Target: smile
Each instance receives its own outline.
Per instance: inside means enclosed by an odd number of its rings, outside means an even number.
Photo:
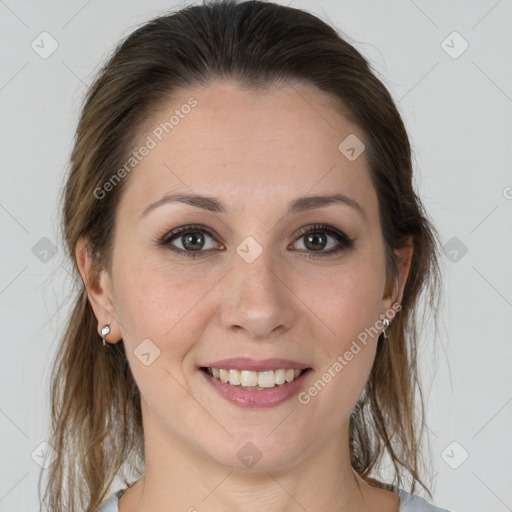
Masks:
[[[236,406],[246,408],[269,408],[277,406],[289,400],[305,388],[307,379],[314,373],[312,368],[308,367],[300,368],[279,368],[279,364],[273,364],[274,369],[264,369],[269,367],[260,362],[256,364],[242,364],[237,359],[238,363],[233,364],[234,360],[229,360],[236,368],[230,368],[226,363],[225,368],[221,368],[216,365],[199,367],[199,372],[205,379],[209,389],[214,391],[216,395]],[[242,369],[248,366],[257,366],[261,369]],[[289,362],[286,366],[292,366]],[[305,366],[298,363],[297,366]]]
[[[255,391],[258,391],[271,388],[289,383],[293,381],[301,375],[306,370],[296,369],[282,369],[259,371],[213,368],[208,367],[202,369],[207,373],[214,378],[219,380],[223,383],[227,383],[233,386],[239,386],[242,388]]]

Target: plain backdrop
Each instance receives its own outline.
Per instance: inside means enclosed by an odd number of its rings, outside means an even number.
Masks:
[[[443,257],[445,301],[439,339],[432,340],[433,329],[425,325],[421,352],[434,471],[432,486],[436,503],[455,512],[501,512],[512,511],[512,340],[510,324],[512,313],[512,175],[511,168],[512,120],[512,2],[508,0],[441,1],[311,0],[286,3],[310,11],[341,29],[367,58],[392,93],[405,120],[414,150],[417,189],[440,233],[445,250]],[[1,115],[0,210],[1,242],[0,295],[2,354],[0,361],[0,512],[38,510],[37,486],[40,470],[37,454],[44,446],[48,430],[48,369],[70,306],[66,296],[71,285],[58,226],[57,198],[68,161],[82,97],[99,68],[120,40],[149,18],[188,4],[169,1],[80,1],[58,0],[43,2],[0,0],[0,109]]]

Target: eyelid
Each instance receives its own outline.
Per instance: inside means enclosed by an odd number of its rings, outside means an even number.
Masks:
[[[216,240],[217,236],[210,228],[203,225],[197,224],[189,224],[171,230],[166,232],[162,237],[158,238],[158,243],[162,245],[167,245],[174,238],[183,233],[198,231],[203,231]]]
[[[315,254],[324,255],[334,254],[352,248],[355,244],[355,240],[346,235],[344,232],[326,224],[318,224],[309,225],[302,227],[294,236],[294,240],[291,244],[295,243],[304,236],[310,233],[322,232],[327,233],[336,238],[342,247],[338,249],[332,249],[328,251],[299,251],[308,253],[308,257]]]

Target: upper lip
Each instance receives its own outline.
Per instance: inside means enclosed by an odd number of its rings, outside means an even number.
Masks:
[[[240,370],[259,371],[283,369],[306,369],[311,367],[309,365],[291,360],[279,358],[255,359],[244,357],[238,357],[219,360],[202,365],[200,367],[206,367],[222,369],[233,369]]]

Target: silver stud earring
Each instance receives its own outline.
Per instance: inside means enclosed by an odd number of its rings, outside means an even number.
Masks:
[[[106,344],[105,336],[109,334],[110,332],[110,327],[109,325],[106,325],[101,329],[101,333],[103,345],[104,347]]]
[[[388,339],[389,336],[388,335],[386,331],[387,328],[390,324],[389,320],[386,318],[385,317],[382,321],[383,324],[385,328],[384,329],[382,333],[383,333],[384,339]]]

